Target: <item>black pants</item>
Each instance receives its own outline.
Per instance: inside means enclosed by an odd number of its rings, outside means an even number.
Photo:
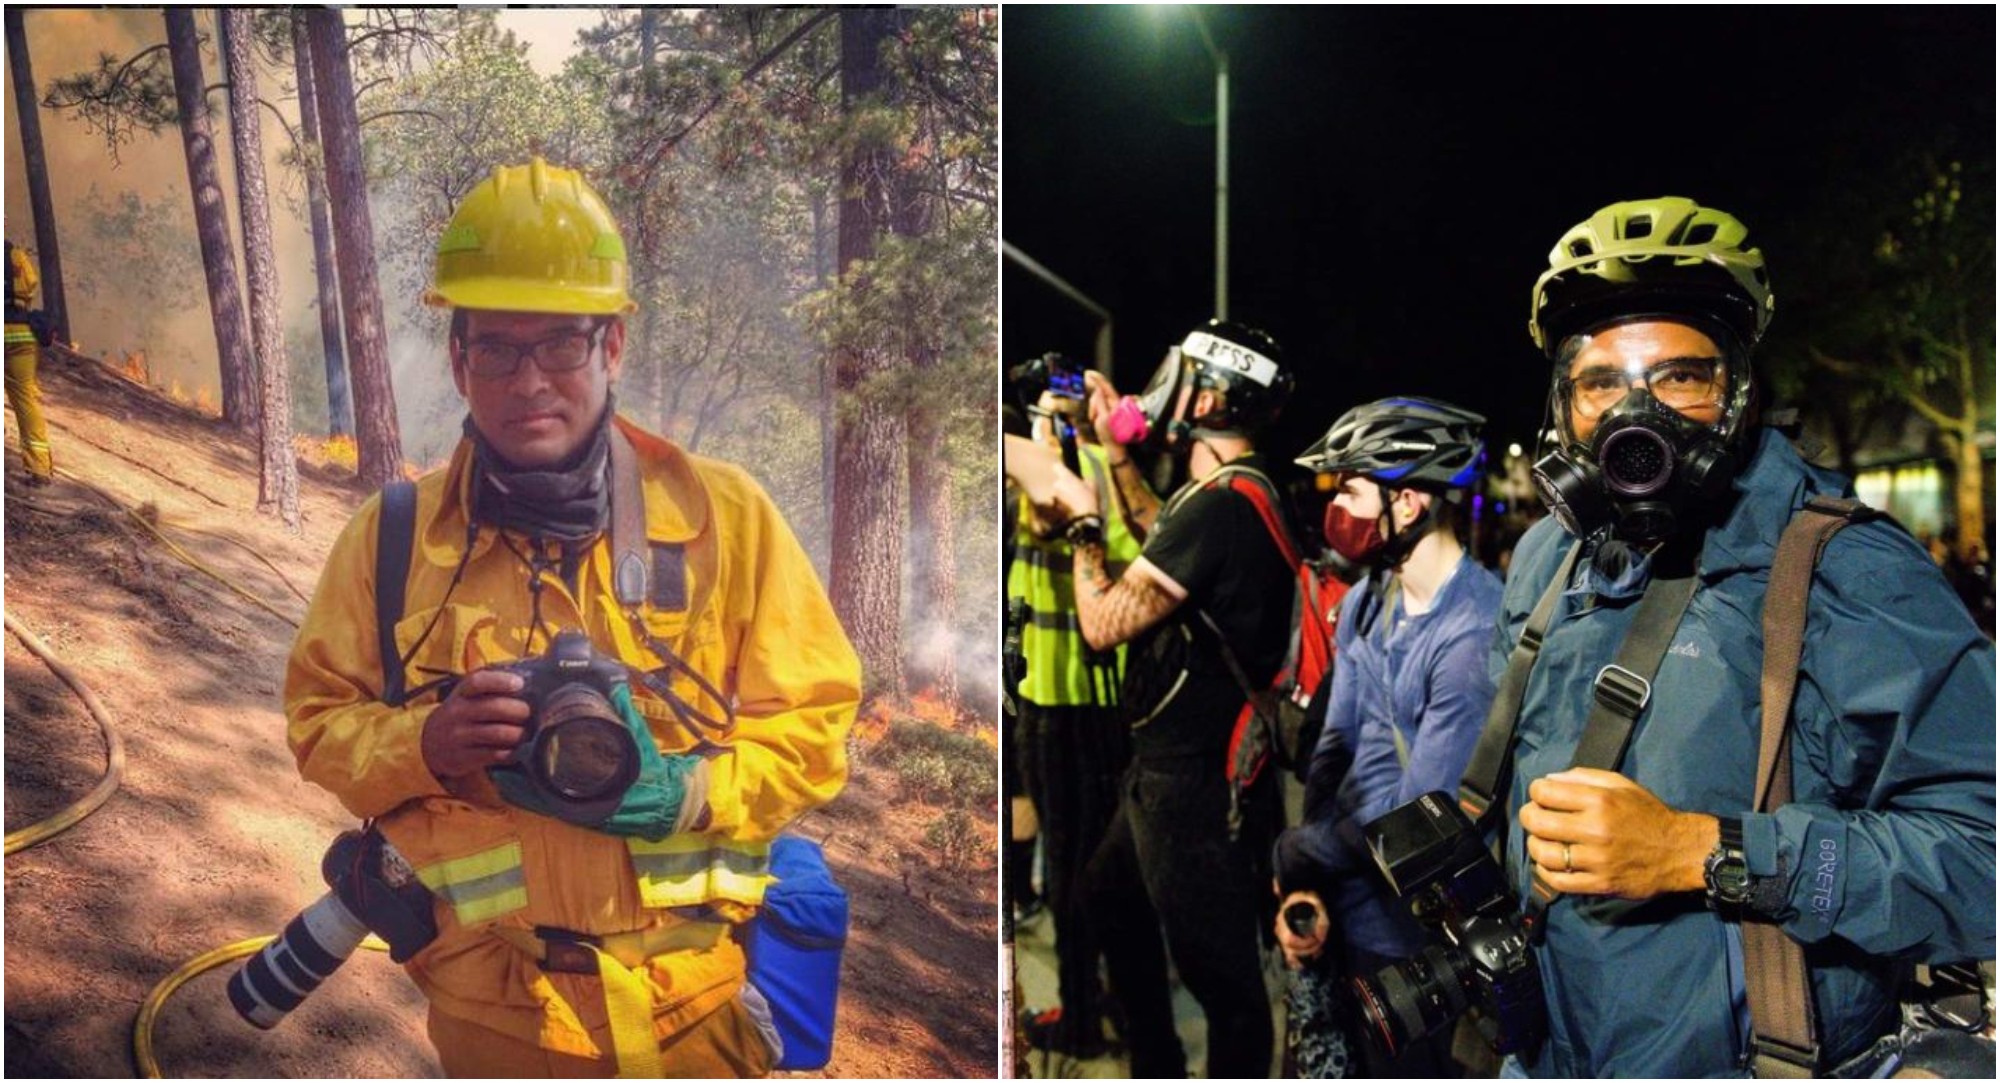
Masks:
[[[1020,717],[1003,715],[1001,726],[1001,831],[1003,904],[1011,910],[1023,909],[1035,896],[1033,885],[1035,842],[1033,838],[1017,842],[1014,838],[1013,798],[1031,794],[1024,770],[1026,732],[1029,726],[1026,715],[1029,705],[1017,699],[1017,708],[1023,713]]]
[[[1137,1078],[1186,1076],[1186,1056],[1173,1024],[1165,955],[1170,954],[1184,984],[1203,1009],[1207,1024],[1208,1078],[1263,1078],[1269,1075],[1272,1043],[1271,1008],[1263,981],[1258,924],[1264,911],[1257,893],[1270,894],[1268,875],[1258,884],[1251,855],[1259,834],[1246,830],[1243,841],[1232,843],[1227,836],[1228,791],[1220,763],[1203,758],[1154,763],[1135,762],[1126,777],[1119,811],[1089,867],[1091,916],[1096,920],[1114,993],[1125,1009],[1132,1075]]]
[[[1129,728],[1114,710],[1080,707],[1043,707],[1023,703],[1024,756],[1028,790],[1035,801],[1042,831],[1045,896],[1053,916],[1060,998],[1063,1009],[1061,1043],[1066,1046],[1100,1037],[1102,1013],[1099,962],[1101,950],[1084,888],[1088,863],[1104,838],[1118,807],[1120,780],[1130,759]]]

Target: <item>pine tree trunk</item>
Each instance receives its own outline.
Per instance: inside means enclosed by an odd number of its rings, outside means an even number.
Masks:
[[[324,142],[347,351],[350,360],[360,478],[366,485],[379,487],[399,476],[402,470],[402,455],[372,235],[372,223],[366,191],[352,78],[341,11],[314,7],[306,12],[316,94]]]
[[[917,674],[913,682],[927,685],[955,715],[959,708],[955,637],[957,598],[954,554],[956,547],[952,473],[943,449],[946,436],[943,422],[950,405],[934,394],[907,395],[906,415],[912,544],[907,551],[915,597],[911,609],[915,633],[909,639],[910,666]],[[934,387],[941,353],[931,322],[922,312],[912,311],[903,322],[904,350],[911,384],[919,388]],[[935,209],[919,175],[905,170],[895,183],[893,228],[900,237],[914,239],[930,234]]]
[[[900,360],[879,327],[857,336],[850,330],[836,346],[836,391],[842,400],[835,432],[835,498],[832,527],[831,594],[834,605],[861,658],[870,692],[902,693],[901,561],[906,523],[902,479],[906,430],[902,411],[882,394]],[[862,142],[849,149],[842,167],[838,262],[847,304],[861,304],[874,289],[868,264],[888,221],[887,192],[895,157],[879,142]],[[841,99],[847,112],[870,106],[886,80],[879,49],[894,27],[894,11],[850,8],[841,10]]]
[[[167,8],[165,18],[173,78],[218,355],[223,420],[241,430],[256,431],[260,403],[256,391],[255,361],[247,341],[242,298],[228,226],[226,201],[216,165],[216,148],[208,115],[198,41],[191,8]]]
[[[328,396],[328,433],[333,436],[354,436],[353,413],[341,329],[339,286],[324,184],[325,157],[321,145],[309,39],[306,23],[300,11],[292,12],[295,77],[298,87],[301,133],[308,156],[304,166],[317,291],[317,301]]]
[[[953,478],[944,452],[943,404],[914,394],[907,409],[909,482],[911,515],[909,556],[912,586],[917,595],[912,610],[916,631],[910,640],[911,658],[928,661],[921,678],[954,714],[960,706],[956,667],[957,581],[955,573],[956,531]],[[922,386],[938,363],[938,350],[926,343],[910,350],[911,380]]]
[[[252,51],[250,12],[243,8],[221,8],[218,12],[225,52],[225,68],[230,86],[230,118],[249,296],[250,325],[260,374],[261,397],[259,513],[277,513],[290,530],[299,530],[299,484],[295,454],[292,447],[290,368],[281,328],[281,289],[274,251],[261,139],[257,80]]]
[[[22,9],[9,6],[5,11],[5,35],[35,233],[37,270],[41,278],[42,307],[51,319],[58,341],[71,341],[59,247],[39,118],[39,104],[24,27]]]

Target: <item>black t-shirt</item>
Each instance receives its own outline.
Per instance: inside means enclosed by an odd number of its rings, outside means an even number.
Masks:
[[[1139,636],[1128,653],[1125,699],[1135,724],[1134,751],[1137,759],[1211,758],[1220,772],[1233,725],[1247,697],[1232,674],[1213,633],[1196,610],[1206,613],[1222,633],[1254,687],[1267,687],[1285,658],[1295,589],[1293,574],[1251,499],[1230,489],[1230,476],[1225,474],[1193,492],[1183,491],[1170,500],[1140,554],[1186,590],[1188,596],[1165,621]],[[1233,463],[1263,470],[1261,457],[1252,454]],[[1282,522],[1286,516],[1281,505],[1273,505]]]

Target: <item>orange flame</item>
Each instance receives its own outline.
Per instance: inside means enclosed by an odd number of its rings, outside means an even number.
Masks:
[[[853,741],[864,747],[871,747],[881,741],[888,733],[894,714],[887,698],[878,698],[869,702],[861,711],[852,728]]]
[[[927,689],[906,697],[884,696],[873,699],[864,705],[853,727],[854,739],[864,747],[871,746],[886,736],[893,723],[900,719],[913,719],[930,723],[947,731],[967,734],[997,750],[999,740],[997,726],[980,721],[974,714],[955,707],[933,690]]]

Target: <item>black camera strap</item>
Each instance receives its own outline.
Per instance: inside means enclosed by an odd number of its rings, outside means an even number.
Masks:
[[[379,655],[383,678],[380,701],[399,708],[407,701],[405,660],[396,647],[395,628],[404,615],[406,583],[412,556],[416,493],[415,485],[407,480],[390,482],[382,491],[380,517],[378,525],[374,592],[375,596]]]
[[[1504,791],[1509,782],[1514,738],[1528,680],[1560,598],[1568,588],[1583,542],[1574,543],[1528,618],[1510,654],[1486,722],[1459,786],[1459,804],[1483,833],[1505,814]]]
[[[665,664],[656,671],[633,670],[646,687],[660,697],[701,748],[714,744],[712,738],[725,741],[733,732],[735,723],[733,704],[717,687],[647,628],[639,610],[648,597],[650,568],[648,559],[643,485],[635,451],[627,436],[614,425],[610,435],[611,537],[614,594],[634,632]],[[720,721],[693,705],[673,690],[668,671],[676,671],[689,678],[724,713]]]
[[[1692,553],[1669,547],[1654,552],[1651,577],[1613,662],[1600,670],[1593,684],[1591,708],[1570,766],[1615,771],[1627,750],[1639,716],[1651,702],[1655,678],[1698,583]],[[1537,868],[1527,904],[1529,916],[1539,930],[1543,912],[1563,894],[1546,883]]]
[[[716,686],[646,628],[639,611],[648,597],[650,569],[647,547],[644,493],[635,450],[625,433],[614,424],[609,434],[613,592],[635,633],[665,663],[659,671],[632,670],[646,687],[659,695],[701,747],[712,745],[709,734],[725,740],[734,730],[734,705]],[[407,655],[396,649],[395,628],[405,613],[407,584],[415,538],[416,488],[410,481],[396,481],[384,487],[378,528],[374,586],[378,644],[383,670],[382,702],[397,706],[457,678],[454,673],[413,690],[407,688],[404,667],[431,630],[428,626]],[[724,712],[720,721],[687,702],[671,688],[668,671],[683,673]],[[464,569],[477,528],[473,523],[451,585],[454,590]]]

